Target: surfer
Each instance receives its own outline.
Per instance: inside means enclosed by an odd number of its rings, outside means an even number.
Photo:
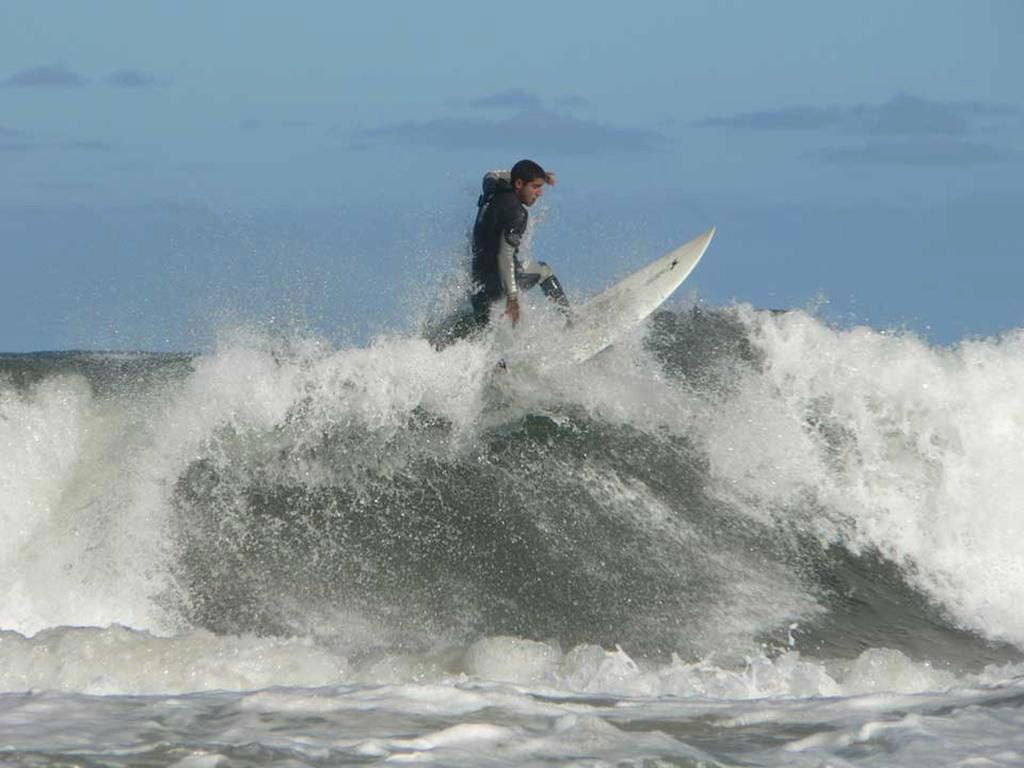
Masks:
[[[522,249],[522,242],[527,230],[528,210],[543,194],[545,184],[556,185],[555,174],[546,172],[537,162],[525,159],[516,163],[509,172],[491,171],[484,175],[473,232],[472,276],[477,289],[471,298],[476,325],[483,328],[489,321],[491,304],[505,296],[505,313],[515,325],[520,318],[520,293],[538,284],[549,299],[567,309],[568,304],[562,285],[545,262],[533,262],[528,251]]]
[[[505,297],[505,313],[515,325],[521,316],[520,294],[538,284],[548,298],[567,313],[569,304],[560,282],[546,263],[533,261],[523,242],[529,219],[528,209],[543,195],[545,185],[555,186],[556,177],[532,160],[525,159],[516,163],[510,171],[490,171],[484,175],[472,237],[472,265],[473,292],[470,297],[471,313],[448,319],[443,331],[435,336],[434,343],[439,348],[486,327],[489,323],[492,304]]]

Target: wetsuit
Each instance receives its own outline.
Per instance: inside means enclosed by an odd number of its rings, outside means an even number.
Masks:
[[[508,172],[492,171],[484,176],[481,195],[478,200],[478,211],[473,230],[472,258],[472,277],[477,288],[471,298],[475,323],[480,328],[489,322],[491,304],[503,296],[510,297],[515,296],[539,283],[546,296],[564,308],[569,306],[560,283],[546,263],[532,261],[527,251],[521,250],[528,225],[528,212],[526,207],[520,202],[510,181]]]

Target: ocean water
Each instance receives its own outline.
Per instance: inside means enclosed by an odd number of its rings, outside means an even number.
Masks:
[[[383,336],[364,348],[337,348],[314,338],[233,331],[203,355],[64,353],[0,356],[0,764],[9,765],[843,766],[1024,766],[1024,332],[937,348],[914,336],[863,328],[837,329],[804,312],[768,312],[736,307],[659,313],[633,336],[582,366],[496,369],[496,342],[459,343],[438,353],[419,337]]]

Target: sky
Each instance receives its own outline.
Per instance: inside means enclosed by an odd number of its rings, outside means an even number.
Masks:
[[[227,326],[298,327],[341,343],[364,343],[376,333],[409,330],[456,293],[481,174],[527,156],[556,171],[558,182],[535,208],[535,253],[554,267],[571,296],[583,297],[714,224],[717,238],[684,292],[710,306],[811,307],[836,324],[910,329],[942,345],[1019,327],[1024,265],[1017,227],[1024,197],[1024,3],[1019,0],[866,0],[858,3],[655,0],[600,8],[594,3],[342,2],[43,2],[11,0],[0,5],[0,352],[58,349],[202,349]]]

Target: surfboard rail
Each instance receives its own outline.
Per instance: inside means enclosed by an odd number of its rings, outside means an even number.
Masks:
[[[690,275],[702,258],[716,232],[715,226],[635,271],[592,298],[573,308],[571,327],[567,330],[563,354],[568,353],[574,361],[581,362],[604,350],[645,319],[666,301]]]

